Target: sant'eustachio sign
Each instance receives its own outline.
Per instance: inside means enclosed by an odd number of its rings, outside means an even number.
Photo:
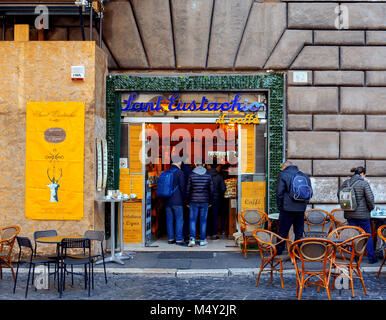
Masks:
[[[169,98],[158,96],[156,102],[135,102],[139,95],[138,93],[131,93],[127,100],[123,100],[123,105],[121,109],[122,112],[142,112],[155,111],[153,112],[168,111],[174,112],[177,111],[186,111],[197,112],[210,111],[217,112],[215,111],[232,112],[266,112],[266,104],[261,102],[249,102],[246,98],[242,103],[242,94],[236,94],[233,99],[228,102],[217,102],[208,100],[206,96],[202,96],[201,100],[192,100],[189,102],[178,102],[180,95],[179,93],[172,94]]]

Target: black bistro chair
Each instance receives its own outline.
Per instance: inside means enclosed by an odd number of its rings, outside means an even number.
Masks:
[[[56,230],[43,230],[39,231],[35,231],[34,234],[34,257],[36,257],[41,256],[37,254],[37,241],[35,241],[39,238],[46,237],[55,237],[58,235]],[[51,259],[51,262],[49,263],[55,264],[54,280],[55,281],[58,270],[57,269],[59,252],[57,252],[56,255],[50,255],[47,257]]]
[[[102,258],[104,270],[105,280],[106,284],[107,282],[107,276],[105,262],[104,252],[103,243],[105,236],[105,235],[104,231],[87,230],[84,235],[84,237],[89,239],[93,241],[97,241],[100,242],[100,246],[101,252],[100,254],[96,254],[92,256],[93,260],[93,264],[100,256]]]
[[[65,289],[65,277],[67,270],[67,266],[71,266],[71,269],[75,265],[83,265],[84,269],[85,289],[88,289],[88,296],[90,296],[91,278],[93,272],[92,263],[93,259],[91,255],[91,240],[87,238],[63,238],[59,245],[60,251],[59,263],[60,277],[60,283],[59,287],[60,299],[62,296],[62,294]],[[74,249],[83,249],[83,255],[80,256],[69,254],[69,250],[73,250]],[[72,276],[75,273],[71,272]]]
[[[34,254],[36,258],[37,252],[37,239],[43,237],[55,237],[58,235],[56,230],[45,230],[41,231],[35,231],[34,234]],[[56,256],[54,257],[53,255],[53,258],[56,258]]]
[[[19,252],[17,264],[17,268],[15,281],[13,291],[15,293],[18,275],[19,267],[20,263],[29,263],[29,269],[28,274],[25,294],[25,298],[27,298],[29,283],[31,272],[32,267],[32,284],[34,280],[35,266],[38,265],[47,265],[48,269],[48,275],[49,273],[49,264],[54,262],[48,257],[43,256],[35,257],[33,247],[31,242],[28,237],[21,237],[17,236],[16,239],[19,246]],[[22,259],[22,254],[23,248],[27,248],[30,252],[29,258],[25,260]]]

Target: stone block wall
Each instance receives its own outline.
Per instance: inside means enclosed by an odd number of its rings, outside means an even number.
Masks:
[[[334,192],[342,179],[350,175],[350,168],[359,164],[367,166],[369,179],[378,193],[376,197],[378,204],[385,204],[386,166],[386,16],[386,3],[381,1],[362,2],[355,0],[329,1],[295,0],[273,1],[235,0],[113,0],[105,3],[103,30],[103,49],[108,55],[109,71],[150,74],[202,73],[233,73],[240,74],[263,73],[269,70],[287,73],[287,124],[287,158],[295,161],[304,170],[312,176],[317,188],[313,205],[336,206],[338,202]],[[45,35],[48,40],[81,40],[80,20],[75,18],[55,18],[50,22],[52,27]],[[308,77],[302,82],[295,82],[294,72],[305,71]],[[86,16],[85,40],[89,40],[88,20]],[[7,39],[12,36],[12,29],[4,31]],[[98,39],[98,31],[94,29],[94,39]],[[31,30],[30,39],[36,36]]]
[[[305,42],[301,50],[286,67],[288,71],[288,120],[288,142],[287,156],[312,176],[315,194],[312,200],[313,207],[332,209],[337,207],[337,188],[350,174],[350,168],[357,166],[366,166],[370,184],[375,195],[376,203],[382,207],[386,202],[386,81],[386,30],[384,10],[386,4],[377,2],[365,3],[340,3],[340,8],[348,13],[348,29],[337,29],[335,25],[336,14],[335,9],[339,3],[293,2],[289,0],[287,4],[288,14],[288,32],[301,30],[312,32],[312,43]],[[308,78],[302,83],[294,82],[297,71],[306,71]]]

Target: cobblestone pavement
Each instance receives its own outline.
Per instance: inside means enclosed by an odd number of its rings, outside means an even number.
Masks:
[[[99,273],[95,275],[95,288],[91,292],[91,296],[87,297],[87,292],[84,288],[83,278],[79,276],[74,276],[74,286],[71,288],[71,276],[66,281],[67,285],[62,300],[296,300],[296,279],[294,274],[286,274],[284,278],[285,289],[281,290],[279,274],[274,274],[274,279],[272,285],[268,274],[263,274],[257,287],[255,287],[256,276],[198,277],[188,277],[182,278],[176,277],[138,276],[123,274],[108,274],[108,284],[105,283],[103,274]],[[378,280],[375,273],[368,273],[363,275],[369,295],[365,295],[359,280],[354,280],[355,297],[351,298],[351,290],[335,289],[332,293],[332,300],[386,300],[386,273],[381,274]],[[17,286],[16,293],[12,294],[13,286],[13,281],[10,273],[4,273],[3,278],[0,282],[0,300],[24,300],[25,288],[27,274],[20,274]],[[49,290],[40,289],[36,291],[31,285],[27,300],[61,300],[53,282],[51,281]],[[302,300],[327,300],[327,295],[324,289],[317,293],[317,288],[313,286],[305,289],[302,296]]]

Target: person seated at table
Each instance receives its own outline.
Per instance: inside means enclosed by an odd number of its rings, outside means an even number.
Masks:
[[[353,171],[353,176],[349,179],[345,180],[339,189],[337,194],[339,199],[339,191],[343,188],[349,186],[353,186],[354,191],[357,204],[356,210],[352,211],[344,211],[344,216],[350,226],[357,226],[363,229],[367,233],[371,233],[371,227],[370,220],[371,216],[370,212],[374,209],[375,206],[373,193],[369,184],[365,178],[366,176],[366,168],[362,166],[350,169],[352,173]],[[376,263],[378,259],[375,255],[374,251],[373,240],[370,236],[366,248],[367,252],[367,256],[370,264]]]

